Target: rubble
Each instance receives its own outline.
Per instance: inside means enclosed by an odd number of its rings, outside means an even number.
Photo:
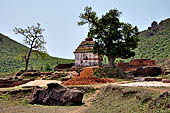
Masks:
[[[137,68],[134,72],[133,70],[133,75],[136,76],[149,76],[154,77],[162,74],[161,68],[157,66],[144,66],[146,67],[141,67]]]
[[[162,74],[162,72],[161,67],[157,66],[156,65],[155,61],[154,60],[144,59],[134,59],[136,60],[131,60],[130,63],[127,63],[119,62],[118,65],[119,68],[123,69],[123,71],[132,73],[132,75],[134,75],[136,77],[142,77],[149,76],[154,77],[158,75]]]

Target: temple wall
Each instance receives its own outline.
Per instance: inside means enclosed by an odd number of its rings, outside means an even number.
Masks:
[[[89,53],[75,53],[75,66],[100,66],[101,64],[101,59],[97,54]]]

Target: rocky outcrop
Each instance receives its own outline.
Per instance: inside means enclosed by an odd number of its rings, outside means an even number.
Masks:
[[[33,88],[33,89],[30,100],[30,104],[34,104],[51,105],[57,105],[61,106],[68,105],[78,104],[82,104],[83,95],[84,95],[80,90],[74,89],[70,89],[62,86],[57,83],[51,83],[47,85],[49,87],[46,89],[42,88],[37,86]]]

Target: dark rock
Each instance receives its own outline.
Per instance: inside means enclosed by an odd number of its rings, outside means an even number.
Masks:
[[[70,79],[70,77],[62,77],[61,81],[66,81]]]
[[[152,100],[152,97],[150,96],[146,96],[148,97],[144,97],[141,102],[142,104],[146,103],[151,100]]]
[[[144,81],[162,81],[162,78],[160,77],[146,77],[145,76]]]
[[[0,41],[2,41],[2,37],[0,37]]]
[[[35,86],[33,89],[32,93],[30,97],[31,97],[31,99],[29,103],[32,104],[39,104],[43,103],[43,100],[45,96],[45,92],[46,93],[44,89],[38,86]]]
[[[151,25],[151,27],[155,27],[158,26],[158,23],[155,21],[153,21]]]
[[[167,75],[170,74],[170,70],[168,69],[163,69],[162,68],[163,72],[162,71],[163,75]]]
[[[24,84],[28,82],[30,81],[28,80],[24,80],[20,81],[14,80],[4,79],[0,79],[0,88],[4,88],[18,86]]]
[[[76,64],[73,63],[69,63],[71,64],[58,64],[54,69],[54,71],[56,71],[60,69],[63,69],[70,68]]]
[[[165,92],[163,93],[159,96],[159,97],[154,100],[154,105],[155,105],[161,101],[166,100],[170,98],[170,96],[169,92]]]
[[[25,72],[20,76],[27,77],[31,77],[40,76],[42,74],[39,72]]]
[[[142,75],[146,76],[149,76],[154,77],[159,75],[162,74],[162,71],[160,67],[156,66],[143,66],[145,67],[141,67],[137,68],[134,72],[133,70],[133,75],[136,76],[144,76]]]
[[[26,71],[22,70],[18,72],[17,72],[15,76],[16,76],[16,77],[21,75]]]
[[[65,89],[65,87],[62,87],[64,86],[57,84],[59,83],[50,83],[46,85],[48,86],[47,90],[50,89],[54,88],[59,90],[60,89]]]
[[[168,79],[162,79],[162,82],[165,83],[170,83],[170,80]]]
[[[152,28],[153,27],[148,27],[148,30],[151,30]]]
[[[49,87],[46,89],[38,87],[34,87],[34,88],[31,95],[30,104],[35,104],[52,105],[57,105],[61,106],[66,105],[81,104],[82,102],[83,96],[84,94],[79,90],[72,89],[66,88],[56,83],[51,83],[47,85]]]
[[[159,98],[170,96],[169,92],[165,92],[158,97]]]

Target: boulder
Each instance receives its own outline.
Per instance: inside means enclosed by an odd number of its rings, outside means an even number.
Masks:
[[[137,77],[140,76],[149,76],[154,77],[159,75],[162,74],[162,71],[160,67],[156,66],[143,66],[145,67],[141,67],[137,68],[134,72],[133,70],[133,75]]]
[[[33,88],[33,89],[30,100],[30,104],[34,104],[51,105],[57,105],[61,106],[65,105],[82,104],[83,95],[85,95],[79,90],[75,89],[71,89],[64,87],[63,86],[58,84],[59,83],[51,83],[47,85],[49,87],[45,89],[46,88],[37,87],[37,86]]]

